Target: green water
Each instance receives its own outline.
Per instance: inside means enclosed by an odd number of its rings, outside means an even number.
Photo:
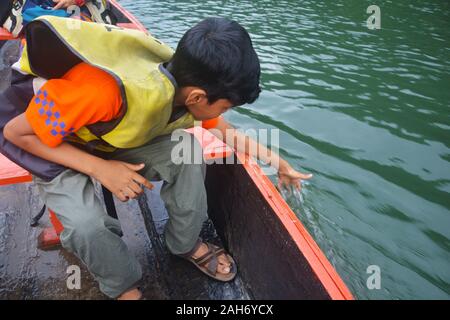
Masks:
[[[122,4],[142,21],[155,36],[173,46],[186,30],[204,17],[219,16],[234,18],[249,30],[262,63],[262,94],[257,103],[228,112],[226,118],[241,129],[260,128],[280,129],[281,154],[297,169],[314,173],[315,178],[303,188],[303,204],[293,198],[288,200],[292,207],[357,298],[364,299],[450,298],[450,43],[450,1],[363,1],[359,0],[321,1],[181,1],[121,0]],[[381,30],[368,30],[366,7],[375,3],[381,7]],[[366,285],[368,265],[378,265],[381,269],[381,290],[369,290]]]

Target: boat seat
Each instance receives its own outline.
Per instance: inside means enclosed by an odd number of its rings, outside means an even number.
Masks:
[[[0,153],[0,185],[8,185],[12,184],[28,182],[33,181],[30,173],[24,169],[12,162]]]

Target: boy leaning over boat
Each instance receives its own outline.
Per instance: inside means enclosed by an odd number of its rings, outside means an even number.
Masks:
[[[141,277],[141,267],[122,240],[120,222],[108,216],[95,193],[92,178],[96,179],[121,200],[135,199],[146,188],[153,188],[149,180],[156,179],[164,181],[161,194],[169,214],[165,235],[166,244],[171,253],[188,259],[207,275],[222,281],[230,281],[236,276],[236,265],[231,256],[221,249],[198,238],[207,213],[207,202],[204,182],[205,164],[174,163],[171,159],[171,150],[178,142],[171,141],[170,135],[174,130],[192,127],[197,119],[206,128],[215,128],[224,137],[230,137],[226,130],[233,130],[232,138],[241,151],[258,150],[254,155],[268,164],[278,164],[281,184],[300,186],[300,181],[312,176],[298,173],[283,159],[235,130],[220,115],[236,106],[254,102],[259,96],[260,64],[247,31],[236,22],[220,18],[208,18],[190,29],[179,42],[176,52],[152,37],[138,31],[82,22],[79,30],[70,30],[62,18],[42,17],[27,25],[27,44],[20,59],[14,66],[12,85],[1,97],[0,128],[5,127],[0,137],[0,151],[33,173],[37,185],[45,203],[56,213],[65,228],[60,237],[63,247],[74,253],[85,263],[105,294],[112,298],[137,299],[141,294],[136,286]]]

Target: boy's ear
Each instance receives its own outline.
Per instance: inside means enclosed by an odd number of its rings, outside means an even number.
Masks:
[[[208,103],[207,95],[205,91],[203,89],[197,88],[195,88],[191,90],[187,96],[185,103],[186,106],[202,103]]]

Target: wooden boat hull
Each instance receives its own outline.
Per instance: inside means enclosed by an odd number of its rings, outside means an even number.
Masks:
[[[219,235],[239,263],[240,275],[249,294],[257,299],[352,299],[352,295],[309,234],[256,163],[241,155],[234,155],[235,161],[240,160],[244,164],[214,165],[208,167],[206,182],[208,197],[209,214]]]

